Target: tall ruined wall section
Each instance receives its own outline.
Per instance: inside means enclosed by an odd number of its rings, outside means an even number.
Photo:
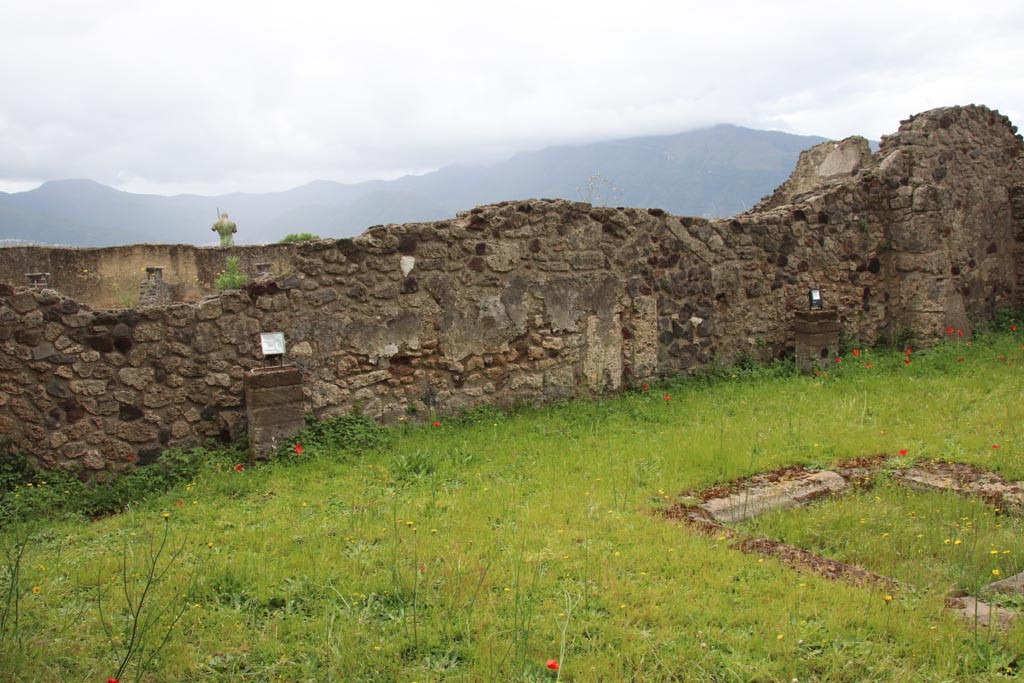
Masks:
[[[289,359],[302,368],[307,411],[320,417],[358,407],[382,419],[450,413],[482,403],[540,402],[616,389],[662,374],[673,374],[744,355],[766,359],[791,353],[793,312],[806,307],[807,286],[821,284],[828,306],[838,308],[846,333],[868,343],[910,327],[923,339],[941,337],[945,325],[985,319],[997,306],[1021,304],[1022,144],[1004,118],[981,107],[931,111],[910,120],[870,160],[823,184],[790,183],[799,193],[778,192],[755,210],[728,220],[682,218],[651,210],[604,208],[558,200],[513,202],[478,208],[449,221],[375,228],[352,240],[327,240],[294,246],[291,274],[195,303],[117,311],[92,311],[49,290],[37,292],[0,286],[0,430],[47,466],[63,466],[102,479],[129,464],[154,461],[163,449],[209,438],[230,439],[245,431],[242,381],[245,371],[259,365],[258,332],[285,332]]]
[[[955,324],[965,312],[968,320],[989,320],[997,307],[1024,307],[1024,216],[1019,201],[1024,185],[1024,155],[1019,134],[1006,118],[984,107],[935,109],[905,121],[897,134],[883,139],[877,158],[878,176],[889,185],[900,184],[894,189],[882,235],[890,252],[894,324],[935,334],[947,322]]]

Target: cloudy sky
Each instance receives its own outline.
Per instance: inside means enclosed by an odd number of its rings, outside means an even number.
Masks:
[[[305,1],[6,0],[0,12],[0,191],[22,191],[49,179],[88,178],[129,191],[165,194],[284,190],[317,178],[351,182],[424,172],[449,164],[495,161],[518,151],[559,144],[684,131],[722,122],[839,138],[856,133],[875,138],[896,130],[900,119],[925,109],[954,104],[985,103],[1024,125],[1024,3],[1017,0],[875,2],[688,0],[605,2],[597,0],[309,2]]]

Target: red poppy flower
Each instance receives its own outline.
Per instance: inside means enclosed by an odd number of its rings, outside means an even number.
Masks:
[[[300,455],[304,453],[301,443],[296,443],[294,449],[296,454]]]
[[[644,391],[648,391],[649,388],[647,384],[643,384],[645,385],[642,385],[642,390]]]
[[[900,456],[905,456],[908,454],[908,450],[906,449],[902,449],[898,451],[898,452]]]
[[[244,466],[242,464],[238,464],[235,466],[235,470],[238,471],[242,471],[244,470]]]
[[[957,329],[956,331],[958,336],[961,337],[963,336],[963,332],[961,329]]]
[[[663,398],[664,398],[665,401],[669,401],[671,398],[671,396],[667,394],[665,394]]]
[[[107,681],[107,683],[119,683],[119,680],[115,678],[109,678]]]
[[[910,355],[912,354],[912,349],[908,348],[905,350],[905,354],[909,356]]]
[[[1011,325],[1010,329],[1015,332],[1017,330],[1017,326],[1014,324],[1015,325]]]
[[[999,445],[997,444],[993,444],[992,447],[994,449],[998,449],[999,447]]]
[[[559,669],[559,665],[557,661],[553,659],[546,660],[546,668],[557,671]]]
[[[947,327],[946,329],[946,333],[949,334],[953,334],[954,332],[954,328],[952,327]]]
[[[183,505],[183,501],[179,499],[177,502],[178,507]]]
[[[852,353],[854,357],[859,357],[860,353],[858,349],[853,349]]]
[[[436,428],[441,426],[441,423],[438,421],[434,421],[432,426]]]
[[[911,362],[910,358],[906,358],[902,361],[906,364],[908,364]]]
[[[837,363],[841,363],[842,362],[842,358],[838,356],[835,358],[835,362]]]
[[[867,363],[866,362],[865,367],[869,369],[872,368],[872,364],[871,363]]]

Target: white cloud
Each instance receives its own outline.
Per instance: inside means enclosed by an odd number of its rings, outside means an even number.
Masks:
[[[947,104],[986,103],[1020,122],[1023,113],[1024,11],[1017,2],[957,3],[739,2],[525,2],[500,4],[456,1],[375,3],[257,2],[95,3],[35,0],[10,8],[0,34],[0,190],[54,178],[88,177],[126,189],[165,192],[282,189],[317,178],[355,181],[498,157],[551,144],[680,131],[721,121],[838,137],[857,133],[875,137],[895,130],[901,117]]]

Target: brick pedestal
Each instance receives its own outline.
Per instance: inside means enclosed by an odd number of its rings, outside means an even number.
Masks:
[[[794,322],[796,362],[801,371],[807,373],[825,368],[839,355],[839,332],[838,314],[836,310],[808,310],[796,312]]]
[[[294,367],[262,368],[250,371],[244,377],[244,389],[248,421],[250,461],[263,460],[272,456],[277,447],[304,427],[304,400],[301,371]]]

